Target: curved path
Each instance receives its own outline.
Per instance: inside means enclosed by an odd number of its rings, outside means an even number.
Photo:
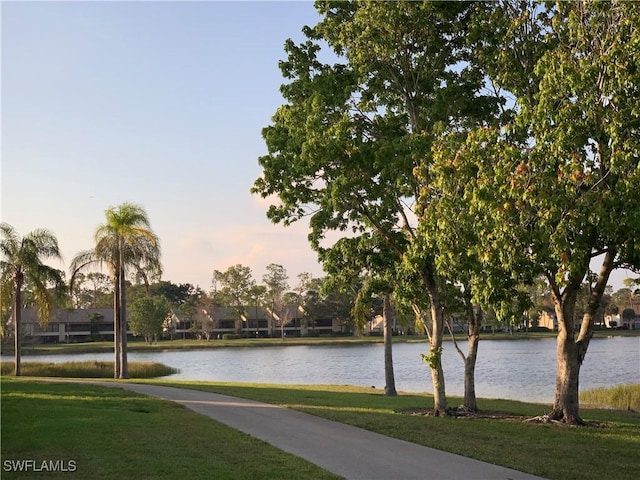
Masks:
[[[529,474],[388,437],[369,431],[282,407],[214,393],[163,386],[127,383],[90,382],[97,385],[120,388],[179,403],[195,411],[264,441],[280,449],[305,459],[349,480],[494,480],[542,480]]]

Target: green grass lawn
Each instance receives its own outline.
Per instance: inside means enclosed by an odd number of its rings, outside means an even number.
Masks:
[[[319,386],[292,386],[166,382],[152,382],[172,385],[181,384],[189,388],[195,388],[277,404],[416,443],[516,469],[551,479],[600,480],[610,478],[636,480],[640,468],[640,416],[637,412],[597,409],[582,409],[583,418],[593,425],[588,427],[572,427],[560,425],[527,423],[520,420],[412,416],[401,412],[414,409],[433,406],[432,398],[426,395],[404,394],[397,397],[385,397],[381,391],[355,387]],[[550,406],[503,400],[479,399],[479,408],[485,412],[499,412],[516,416],[535,417],[550,412]],[[450,397],[449,402],[453,407],[461,404],[461,398]]]
[[[265,443],[191,411],[180,405],[120,390],[80,384],[43,383],[31,380],[2,377],[1,386],[1,435],[2,479],[21,479],[63,478],[88,480],[97,479],[293,479],[335,479],[339,478],[314,465],[283,452]],[[18,460],[34,460],[40,468],[43,461],[62,461],[66,468],[75,467],[74,472],[22,472],[8,471],[7,466]]]
[[[77,471],[64,474],[64,478],[100,479],[105,478],[219,478],[239,479],[336,478],[316,467],[178,405],[120,390],[81,384],[50,384],[24,378],[18,379],[2,377],[2,478],[59,478],[60,474],[6,472],[5,460],[74,460]],[[403,413],[408,410],[432,406],[431,396],[406,394],[386,398],[380,391],[355,387],[321,386],[291,386],[178,382],[146,380],[150,382],[218,392],[278,404],[387,435],[554,479],[636,479],[640,466],[640,413],[627,411],[582,409],[583,418],[598,426],[580,427],[527,423],[517,420],[413,416]],[[479,400],[482,411],[532,417],[548,412],[550,406],[502,400]],[[457,405],[460,399],[450,398],[450,405]]]

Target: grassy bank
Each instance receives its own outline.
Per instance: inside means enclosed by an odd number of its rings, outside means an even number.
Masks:
[[[332,478],[325,473],[309,470],[305,461],[288,457],[279,468],[280,457],[263,449],[268,447],[175,405],[117,390],[106,390],[86,385],[48,385],[22,379],[3,379],[2,388],[3,439],[2,458],[77,459],[79,478],[180,478],[186,475],[196,478]],[[393,398],[386,397],[378,390],[350,387],[260,385],[182,382],[146,380],[150,382],[212,391],[278,404],[409,441],[521,470],[551,479],[635,479],[640,468],[640,415],[631,411],[583,409],[581,414],[593,426],[581,428],[523,422],[520,417],[534,417],[549,411],[549,406],[502,400],[478,400],[483,412],[500,412],[515,418],[452,418],[408,415],[409,411],[432,406],[432,398],[425,395],[403,395]],[[461,399],[449,398],[450,405],[458,405]]]
[[[156,352],[180,350],[193,350],[235,347],[243,348],[248,347],[291,346],[302,345],[306,346],[321,345],[353,345],[382,343],[384,339],[380,336],[346,337],[289,337],[284,340],[280,338],[242,338],[230,340],[213,339],[209,340],[184,339],[164,340],[150,345],[141,340],[135,339],[128,341],[128,351]],[[113,351],[113,342],[107,341],[94,342],[24,345],[22,351],[23,355],[90,353],[109,352]],[[402,336],[393,338],[395,343],[420,342],[426,342],[426,336]],[[10,355],[13,351],[13,346],[9,344],[2,344],[2,355]]]
[[[113,378],[114,366],[114,362],[102,361],[86,361],[82,362],[65,362],[61,363],[31,362],[21,362],[21,372],[23,376],[42,377],[99,378]],[[138,379],[145,378],[154,378],[171,375],[178,372],[178,370],[160,363],[154,362],[128,362],[128,369],[130,378]],[[3,375],[12,375],[15,370],[15,362],[1,362],[0,367],[0,373]]]
[[[156,352],[174,350],[209,349],[232,347],[255,347],[293,345],[345,345],[358,344],[381,343],[384,339],[378,335],[369,337],[290,337],[283,340],[279,338],[242,338],[230,340],[223,340],[213,339],[209,341],[205,340],[186,339],[164,340],[150,345],[141,340],[135,339],[128,341],[128,351]],[[22,349],[23,355],[59,354],[89,353],[108,352],[113,351],[113,341],[100,341],[98,342],[69,343],[24,345]],[[426,337],[420,336],[413,336],[409,337],[395,337],[395,342],[426,342]],[[2,344],[2,355],[10,355],[13,351],[13,346],[8,344]]]
[[[256,347],[294,345],[352,345],[376,343],[383,343],[382,336],[338,337],[322,336],[324,337],[290,337],[283,340],[279,338],[243,338],[231,340],[197,340],[185,339],[165,340],[149,346],[143,341],[136,339],[130,340],[128,346],[130,351],[145,351],[149,352],[175,350],[202,349],[236,347]],[[109,352],[113,351],[113,341],[97,342],[23,345],[23,355],[88,353]],[[516,332],[512,334],[500,332],[501,333],[483,333],[480,340],[534,340],[544,338],[555,338],[556,332]],[[640,336],[640,330],[599,330],[594,332],[594,337],[623,336]],[[412,343],[427,342],[427,337],[419,336],[400,336],[394,337],[394,343]],[[14,347],[8,343],[2,343],[2,355],[11,355]],[[458,341],[465,341],[465,336],[457,335]],[[448,334],[443,340],[450,341]]]
[[[608,408],[633,410],[640,411],[640,383],[633,385],[621,385],[609,388],[602,388],[585,391],[580,393],[580,400],[582,404],[586,404],[602,408]]]

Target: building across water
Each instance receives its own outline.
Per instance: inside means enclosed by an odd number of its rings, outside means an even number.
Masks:
[[[336,319],[326,318],[309,319],[302,308],[292,305],[277,313],[261,307],[247,307],[241,311],[227,307],[216,307],[212,309],[194,309],[190,312],[172,311],[163,324],[163,336],[169,338],[222,338],[224,334],[242,337],[254,337],[308,336],[347,333],[345,324]],[[113,340],[114,332],[114,310],[109,308],[59,309],[54,311],[50,319],[44,325],[39,321],[35,308],[22,309],[21,324],[21,333],[23,337],[37,343],[58,343]],[[10,321],[8,331],[14,330]]]

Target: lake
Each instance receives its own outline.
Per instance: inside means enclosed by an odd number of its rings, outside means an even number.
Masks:
[[[129,361],[155,361],[180,369],[180,373],[165,378],[188,380],[291,384],[322,384],[353,385],[384,389],[384,353],[382,344],[365,344],[361,345],[247,347],[155,352],[129,352]],[[480,340],[476,371],[476,395],[480,398],[499,398],[552,404],[555,390],[556,352],[556,340],[552,338],[524,340]],[[580,384],[581,390],[640,382],[640,337],[613,336],[592,339],[581,371]],[[393,345],[394,371],[397,391],[410,392],[433,392],[429,368],[421,361],[420,353],[427,353],[428,345],[424,343],[399,343]],[[463,395],[464,366],[462,360],[449,341],[444,343],[443,360],[447,395]],[[51,362],[97,360],[113,360],[113,353],[54,355],[23,357],[23,361],[40,361]],[[466,343],[459,345],[466,353]]]

